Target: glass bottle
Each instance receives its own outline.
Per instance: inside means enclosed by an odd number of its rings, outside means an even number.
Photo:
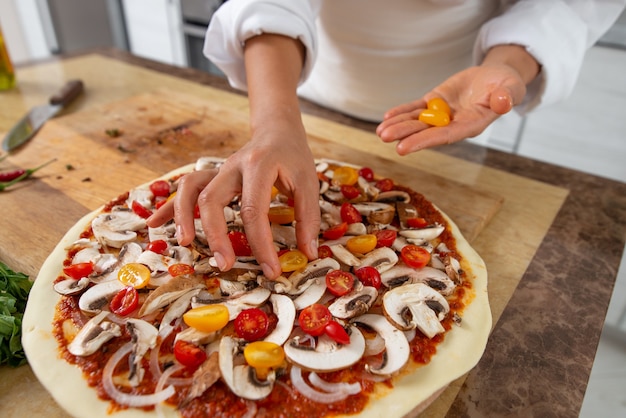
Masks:
[[[0,90],[7,90],[13,88],[15,85],[15,76],[13,66],[6,47],[3,34],[0,27]]]

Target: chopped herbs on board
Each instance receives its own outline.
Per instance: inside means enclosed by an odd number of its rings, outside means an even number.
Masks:
[[[15,272],[8,268],[4,263],[0,262],[0,365],[5,364],[16,367],[27,362],[21,342],[21,329],[22,319],[26,305],[27,300],[32,284],[27,275]]]

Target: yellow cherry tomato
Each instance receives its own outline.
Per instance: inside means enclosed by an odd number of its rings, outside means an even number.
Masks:
[[[346,247],[350,252],[359,254],[363,254],[367,253],[371,251],[375,248],[377,243],[377,239],[376,235],[370,234],[361,235],[349,238],[346,243]]]
[[[274,186],[272,186],[271,193],[271,198],[272,200],[275,199],[279,192],[279,190]]]
[[[210,333],[222,329],[229,321],[229,312],[227,307],[222,304],[212,304],[191,309],[184,314],[183,315],[183,319],[186,324],[202,332]]]
[[[420,113],[419,117],[419,121],[423,122],[429,125],[440,127],[448,125],[450,122],[450,116],[446,113],[440,110],[425,109]]]
[[[263,341],[255,341],[246,345],[244,349],[244,357],[247,363],[255,369],[258,379],[265,380],[271,368],[277,367],[284,363],[285,355],[283,348],[279,345],[271,342]]]
[[[293,207],[287,206],[274,206],[269,208],[268,215],[269,221],[278,224],[290,224],[294,221],[295,217],[295,212]]]
[[[342,166],[334,169],[332,181],[335,185],[353,185],[357,183],[359,175],[357,169],[347,166]]]
[[[431,110],[437,110],[442,111],[450,116],[451,114],[451,110],[448,104],[444,99],[438,97],[430,99],[427,103],[427,108]]]
[[[118,272],[118,280],[126,286],[131,286],[136,289],[140,289],[146,286],[149,282],[151,273],[149,268],[143,264],[137,263],[128,263],[120,268]]]
[[[175,191],[173,192],[172,192],[166,200],[167,201],[169,202],[170,201],[174,199],[176,195],[177,192]]]
[[[278,258],[283,272],[291,272],[302,269],[308,264],[308,259],[305,254],[298,250],[290,250],[280,255]]]

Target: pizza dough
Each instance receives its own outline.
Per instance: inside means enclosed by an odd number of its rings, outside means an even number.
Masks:
[[[467,302],[462,315],[462,323],[446,333],[444,341],[437,346],[437,352],[429,363],[393,380],[393,389],[380,391],[358,416],[362,417],[401,416],[417,409],[422,409],[451,382],[471,370],[482,356],[492,324],[487,292],[487,272],[484,262],[463,237],[454,222],[443,214],[456,241],[457,252],[463,256],[462,267],[472,282],[472,294],[466,295]],[[99,398],[95,390],[88,386],[81,370],[60,357],[58,344],[53,334],[52,322],[61,296],[53,290],[53,283],[61,273],[67,254],[67,248],[76,241],[93,219],[102,211],[102,207],[80,219],[65,235],[44,263],[31,291],[23,322],[23,345],[30,364],[37,377],[59,404],[70,414],[77,417],[156,417],[156,411],[144,411],[140,409],[126,409],[110,414],[111,404]],[[192,164],[164,175],[161,179],[169,179],[193,170],[196,165]],[[168,406],[164,409],[168,416],[178,416],[173,408]],[[147,188],[147,184],[139,187]]]

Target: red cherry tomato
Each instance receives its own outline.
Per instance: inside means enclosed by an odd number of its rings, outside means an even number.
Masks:
[[[247,341],[256,341],[261,339],[267,335],[269,329],[270,321],[268,315],[262,310],[258,308],[248,308],[250,309],[245,309],[238,314],[234,321],[234,329],[239,338],[243,338]]]
[[[347,231],[348,224],[346,222],[342,222],[342,223],[331,227],[323,232],[323,237],[328,240],[333,240],[338,239],[345,235]]]
[[[82,278],[90,275],[94,270],[94,266],[92,262],[88,262],[84,263],[76,263],[64,268],[63,269],[64,274],[74,279],[78,280]]]
[[[356,208],[352,204],[348,202],[344,202],[340,209],[340,213],[342,221],[350,224],[355,223],[362,222],[362,217]]]
[[[366,286],[370,286],[375,287],[378,291],[382,284],[381,277],[379,271],[375,268],[371,266],[365,266],[359,268],[354,271],[354,273],[359,280]]]
[[[303,331],[313,336],[319,336],[323,334],[326,326],[332,319],[332,315],[326,306],[321,304],[316,303],[305,308],[299,313],[298,322]]]
[[[361,195],[360,189],[359,188],[352,185],[341,185],[340,190],[344,197],[349,200],[355,199]]]
[[[328,290],[335,296],[339,297],[344,295],[350,292],[353,288],[355,279],[353,275],[347,271],[337,270],[333,270],[326,274],[326,285]]]
[[[247,239],[245,233],[238,231],[231,231],[227,233],[236,256],[252,256],[252,251]]]
[[[361,177],[368,181],[372,181],[374,178],[374,173],[372,169],[368,167],[363,167],[358,172]]]
[[[375,184],[375,186],[380,192],[384,192],[393,190],[394,186],[394,184],[393,180],[388,178],[378,180]]]
[[[168,248],[168,243],[164,240],[155,240],[150,242],[147,246],[147,250],[151,251],[158,254],[163,255]]]
[[[331,338],[338,343],[345,345],[350,343],[350,337],[344,327],[335,320],[331,320],[324,328],[324,332]]]
[[[133,212],[142,218],[146,219],[152,215],[152,211],[146,208],[137,201],[133,201],[131,205]]]
[[[193,266],[186,264],[182,263],[178,263],[172,265],[168,267],[168,273],[173,277],[177,277],[177,276],[193,274],[195,271],[193,267]]]
[[[407,227],[417,229],[427,227],[428,223],[425,218],[420,217],[417,217],[413,218],[408,218],[406,221]]]
[[[329,246],[327,245],[323,245],[319,247],[318,248],[318,258],[322,259],[323,258],[324,258],[332,257],[332,252]]]
[[[155,200],[155,209],[159,209],[169,200],[166,198],[160,197],[156,199]]]
[[[410,244],[403,247],[401,251],[400,257],[404,263],[413,268],[420,268],[426,266],[430,260],[431,256],[429,252],[425,248],[412,244]]]
[[[148,186],[155,197],[168,197],[170,194],[170,186],[168,182],[164,180],[158,180],[154,182]]]
[[[115,295],[112,299],[109,305],[111,312],[121,316],[127,316],[138,308],[139,302],[139,296],[137,290],[132,286],[126,286]]]
[[[379,230],[374,233],[377,239],[377,245],[376,243],[377,248],[384,247],[388,247],[392,246],[397,236],[397,232],[394,230],[390,230],[387,229],[383,230]]]
[[[206,360],[207,356],[206,352],[198,346],[190,342],[182,340],[177,340],[174,346],[174,355],[177,361],[189,369],[194,370],[196,369]]]

